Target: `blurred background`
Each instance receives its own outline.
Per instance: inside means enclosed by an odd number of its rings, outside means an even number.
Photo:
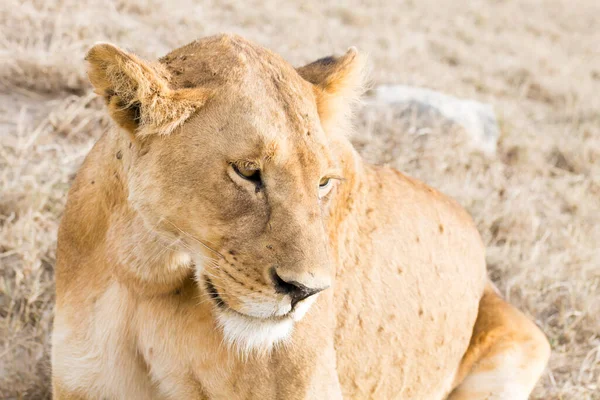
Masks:
[[[236,32],[279,53],[296,66],[354,47],[369,55],[372,84],[356,114],[352,141],[367,160],[391,165],[455,197],[474,217],[487,246],[490,275],[507,298],[539,324],[550,339],[554,355],[534,394],[534,399],[600,399],[600,123],[600,2],[596,0],[441,0],[335,1],[131,0],[1,0],[0,5],[0,398],[49,399],[49,332],[51,328],[56,234],[70,182],[90,147],[109,126],[108,116],[86,80],[84,54],[96,41],[109,41],[152,60],[194,39],[221,32]],[[425,100],[416,109],[382,94],[383,89],[404,90],[398,84],[430,89],[464,100],[473,100],[495,116],[485,122],[494,125],[483,148],[462,120],[429,109]]]

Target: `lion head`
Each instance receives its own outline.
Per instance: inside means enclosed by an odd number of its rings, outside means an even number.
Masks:
[[[172,52],[155,63],[150,63],[109,44],[96,44],[88,53],[89,77],[97,93],[104,97],[112,117],[129,136],[135,152],[127,172],[128,203],[142,218],[146,229],[159,233],[168,246],[175,246],[195,262],[197,284],[214,307],[214,313],[227,341],[247,349],[267,347],[288,337],[295,322],[303,316],[319,293],[331,286],[335,271],[326,229],[337,187],[344,178],[335,143],[344,139],[339,129],[361,84],[362,61],[354,48],[341,57],[327,57],[296,70],[277,55],[238,36],[224,35],[197,41]]]

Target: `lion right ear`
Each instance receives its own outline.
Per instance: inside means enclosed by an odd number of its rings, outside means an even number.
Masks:
[[[366,77],[365,58],[361,56],[355,48],[351,48],[343,55],[338,57],[332,56],[323,58],[297,69],[298,74],[313,85],[317,106],[322,125],[327,130],[339,127],[345,128],[353,106],[358,100],[363,91]]]
[[[140,137],[152,134],[169,134],[180,125],[208,100],[210,93],[200,88],[172,90],[169,86],[169,75],[167,70],[159,64],[151,64],[110,44],[102,43],[92,47],[87,54],[86,59],[88,63],[88,76],[97,93],[105,99],[112,118],[123,128],[135,137]]]

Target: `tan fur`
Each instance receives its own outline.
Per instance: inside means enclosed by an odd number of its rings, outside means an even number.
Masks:
[[[469,379],[484,371],[498,372],[496,379],[510,385],[505,366],[525,372],[516,388],[526,397],[547,360],[547,343],[538,328],[488,290],[483,245],[469,216],[454,202],[433,189],[390,168],[367,165],[357,156],[340,128],[362,79],[360,59],[354,49],[342,57],[325,59],[295,70],[275,54],[237,36],[221,35],[190,43],[152,65],[110,45],[96,45],[88,55],[90,79],[120,127],[105,134],[90,153],[73,184],[59,234],[56,274],[57,303],[53,339],[53,377],[55,398],[200,399],[316,399],[363,398],[444,399],[450,392],[462,399],[507,398],[501,386],[475,388]],[[274,288],[273,271],[282,279],[325,290],[290,309],[290,297]],[[260,169],[263,185],[258,186],[239,177],[232,166]],[[321,178],[335,177],[329,194],[318,188]],[[224,306],[210,295],[210,280]]]

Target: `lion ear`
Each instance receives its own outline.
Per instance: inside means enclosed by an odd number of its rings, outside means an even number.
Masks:
[[[107,104],[112,118],[123,128],[135,137],[146,136],[152,134],[168,134],[190,117],[192,113],[206,102],[209,96],[208,92],[198,88],[174,90],[169,87],[169,73],[159,64],[153,65],[110,44],[102,43],[92,47],[87,54],[86,59],[88,63],[88,76],[97,93],[104,98]]]
[[[337,57],[332,56],[319,59],[296,70],[304,79],[313,84],[318,110],[322,125],[327,130],[343,124],[349,119],[352,107],[358,100],[363,92],[366,74],[365,69],[365,60],[353,46],[344,55]]]

